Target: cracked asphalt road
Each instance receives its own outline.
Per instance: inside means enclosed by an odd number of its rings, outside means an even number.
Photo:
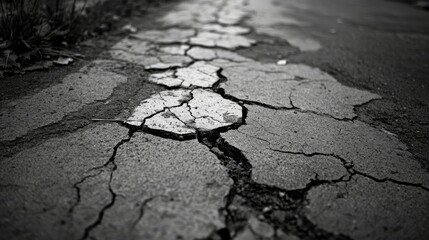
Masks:
[[[81,63],[78,69],[38,88],[12,96],[8,91],[16,86],[6,80],[0,84],[12,85],[1,89],[0,130],[0,235],[2,239],[343,239],[429,239],[429,179],[427,159],[428,137],[428,102],[426,84],[422,79],[427,71],[428,28],[429,14],[393,2],[360,0],[353,3],[335,0],[323,4],[315,0],[264,1],[256,0],[187,0],[175,4],[156,19],[150,19],[152,27],[142,26],[138,32],[118,41],[92,61]]]

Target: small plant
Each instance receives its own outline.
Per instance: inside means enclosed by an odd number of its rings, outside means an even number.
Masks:
[[[79,45],[79,42],[102,35],[111,30],[119,27],[120,19],[144,15],[151,6],[157,6],[169,0],[0,0],[0,79],[7,73],[22,73],[26,71],[30,71],[49,68],[54,63],[61,65],[66,65],[71,62],[70,58],[77,58],[83,56],[67,50]]]
[[[53,56],[68,56],[73,54],[63,49],[67,43],[67,39],[71,26],[82,9],[76,9],[76,0],[71,1],[55,0],[0,0],[0,49],[1,57],[0,64],[5,68],[20,68],[22,64],[26,64],[31,62],[40,61]]]

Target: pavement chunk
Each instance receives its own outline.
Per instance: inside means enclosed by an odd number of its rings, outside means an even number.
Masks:
[[[176,6],[175,11],[171,11],[167,13],[164,17],[160,19],[160,22],[167,26],[174,26],[193,27],[198,26],[202,24],[208,23],[215,22],[217,17],[216,17],[219,10],[220,5],[223,4],[223,0],[203,0],[199,1],[181,2]]]
[[[174,45],[166,47],[160,47],[149,42],[137,39],[129,38],[125,38],[113,46],[109,52],[112,58],[118,60],[125,61],[144,66],[147,69],[167,69],[173,67],[180,67],[189,64],[193,60],[189,57],[183,55],[188,47],[185,45]]]
[[[70,74],[65,77],[60,84],[55,85],[42,90],[33,95],[28,96],[15,100],[12,108],[2,108],[0,111],[0,141],[11,141],[28,133],[33,130],[59,121],[68,114],[77,111],[88,104],[107,99],[112,94],[115,87],[127,81],[127,77],[112,72],[107,65],[115,64],[115,62],[107,61],[95,61],[92,65],[82,68],[79,72]]]
[[[217,73],[221,68],[202,62],[196,62],[191,65],[187,67],[177,69],[176,71],[168,71],[164,73],[153,74],[150,76],[149,81],[170,87],[180,87],[184,88],[195,87],[200,87],[205,88],[214,87],[212,86],[220,80]]]
[[[199,1],[195,1],[183,2],[177,5],[175,11],[172,11],[165,15],[160,21],[167,26],[174,26],[195,27],[202,26],[205,24],[219,23],[225,25],[236,25],[247,16],[248,12],[245,8],[246,2],[241,0],[231,0],[227,1],[217,0],[203,0]]]
[[[237,26],[223,26],[219,24],[205,24],[200,28],[206,31],[219,32],[217,33],[230,34],[237,35],[242,34],[246,34],[250,32],[250,29],[245,27]]]
[[[120,148],[115,161],[117,166],[112,183],[112,189],[119,196],[113,207],[106,212],[102,223],[90,235],[99,239],[116,239],[120,238],[131,239],[193,239],[206,237],[213,231],[223,228],[224,224],[218,210],[224,205],[224,199],[228,192],[232,182],[228,177],[225,170],[214,155],[206,148],[195,140],[179,142],[141,133],[136,133],[129,143]]]
[[[429,187],[429,178],[427,174],[413,158],[412,154],[407,151],[407,147],[396,138],[359,121],[352,122],[335,120],[331,118],[310,113],[303,113],[291,110],[287,111],[278,111],[255,106],[247,106],[249,111],[246,121],[246,125],[241,126],[238,130],[232,130],[222,134],[226,141],[244,152],[254,166],[254,173],[266,182],[286,181],[289,175],[285,173],[283,179],[276,178],[276,171],[282,172],[279,166],[286,162],[295,159],[294,155],[304,156],[325,155],[337,158],[339,162],[344,162],[344,166],[352,165],[354,170],[367,174],[378,179],[389,179],[416,184]],[[295,171],[312,171],[303,166],[303,161],[309,161],[308,164],[315,164],[315,173],[321,171],[336,178],[343,174],[334,162],[326,161],[333,158],[321,158],[322,161],[313,161],[298,158],[298,164],[283,166],[284,170]],[[284,153],[286,155],[272,154],[265,158],[260,158],[259,151],[267,151],[267,149],[276,152]],[[291,176],[289,182],[293,183],[295,179]],[[288,182],[280,186],[288,186]],[[279,155],[282,164],[278,162]],[[250,140],[254,138],[260,141]],[[277,170],[272,173],[272,169]]]
[[[249,39],[243,36],[230,34],[224,34],[212,32],[200,32],[194,37],[190,38],[189,43],[200,46],[213,47],[218,47],[230,49],[235,49],[239,47],[249,47],[257,42],[255,40]]]
[[[351,119],[355,117],[354,106],[362,104],[374,99],[380,98],[378,95],[345,86],[336,81],[332,76],[316,68],[300,64],[289,64],[285,65],[267,64],[263,64],[256,62],[249,62],[237,63],[221,60],[215,60],[210,63],[222,67],[222,73],[228,80],[219,86],[224,89],[225,93],[239,99],[263,104],[271,106],[275,108],[297,108],[322,114],[326,114],[338,119]]]
[[[348,183],[338,183],[334,185],[319,186],[309,191],[308,198],[309,204],[304,211],[311,221],[315,223],[320,227],[328,231],[345,234],[356,240],[373,239],[422,239],[426,236],[429,236],[429,230],[427,227],[429,212],[429,207],[427,203],[429,200],[429,193],[409,186],[399,186],[393,183],[389,182],[378,183],[362,177],[357,177]]]
[[[154,95],[150,98],[143,101],[134,111],[127,121],[128,124],[145,127],[154,130],[162,131],[176,135],[180,138],[195,135],[196,131],[208,131],[241,123],[242,121],[242,107],[235,102],[222,98],[222,96],[210,90],[197,89],[189,90],[178,89],[174,90],[164,91]]]
[[[162,112],[164,109],[179,106],[191,98],[191,90],[172,90],[170,91],[164,91],[157,94],[153,95],[148,99],[143,100],[137,108],[135,108],[133,114],[128,118],[127,123],[131,125],[137,126],[141,126],[147,118],[153,116],[158,113]]]
[[[21,152],[12,157],[0,160],[0,180],[1,184],[0,193],[0,230],[3,239],[78,239],[82,237],[84,229],[90,221],[95,221],[101,208],[110,201],[110,195],[108,189],[109,172],[89,170],[101,166],[107,162],[112,155],[114,146],[123,139],[127,138],[127,129],[116,124],[92,125],[85,129],[67,135],[63,137],[53,138],[43,142],[39,145]],[[78,195],[76,187],[80,187],[80,195]],[[90,175],[87,182],[82,180]]]
[[[132,35],[133,38],[136,38],[140,40],[157,43],[186,43],[190,37],[194,36],[196,32],[194,29],[186,29],[172,28],[168,28],[170,29],[158,30],[153,30],[141,31],[138,33]]]
[[[243,57],[236,53],[229,51],[221,49],[217,49],[200,47],[192,47],[188,52],[187,50],[187,55],[191,57],[196,60],[204,60],[208,61],[210,60],[221,59],[228,60],[234,62],[246,62],[251,61],[253,60]]]

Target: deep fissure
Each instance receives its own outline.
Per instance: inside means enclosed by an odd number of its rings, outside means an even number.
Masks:
[[[216,155],[221,162],[227,169],[229,175],[234,182],[234,184],[226,198],[226,204],[225,209],[228,214],[226,222],[230,237],[233,236],[232,232],[236,233],[243,229],[246,224],[246,219],[241,219],[234,216],[244,213],[237,213],[229,209],[235,198],[240,197],[245,199],[245,205],[265,216],[270,225],[295,234],[305,239],[312,239],[312,236],[316,236],[322,239],[350,239],[343,235],[338,235],[322,230],[308,220],[301,212],[306,202],[306,197],[309,190],[314,187],[325,184],[329,184],[344,181],[343,177],[336,180],[330,181],[313,179],[308,183],[304,189],[285,190],[275,186],[271,186],[254,182],[251,176],[252,167],[249,161],[241,151],[228,143],[220,135],[219,130],[207,133],[199,133],[198,139],[200,143],[209,148],[212,153]],[[280,223],[275,221],[263,211],[266,206],[272,206],[277,210],[284,210],[291,211],[290,218]],[[225,240],[231,238],[221,238]],[[283,193],[282,197],[279,193]]]

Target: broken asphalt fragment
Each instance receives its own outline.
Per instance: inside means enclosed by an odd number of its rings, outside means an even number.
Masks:
[[[185,122],[173,113],[173,111],[169,109],[164,110],[164,111],[149,118],[145,122],[145,126],[153,130],[157,130],[165,132],[174,134],[181,137],[185,137],[192,136],[196,134],[196,130],[189,126],[192,122]],[[179,116],[182,117],[184,116]]]
[[[161,19],[162,23],[168,26],[183,26],[190,27],[201,26],[205,24],[210,24],[216,22],[225,25],[236,25],[248,14],[243,8],[246,3],[240,0],[230,0],[226,1],[216,0],[204,1],[184,2],[178,4],[175,11],[171,11]]]
[[[395,137],[359,121],[341,121],[328,117],[315,114],[296,111],[280,111],[249,105],[246,123],[237,130],[231,130],[221,135],[227,142],[244,152],[252,165],[255,181],[260,181],[267,184],[271,182],[285,188],[292,186],[303,186],[305,178],[309,179],[316,175],[325,180],[333,180],[347,174],[346,168],[352,167],[353,171],[358,171],[378,179],[388,179],[422,186],[427,188],[429,184],[429,177],[425,171],[407,150],[407,146],[402,143]]]
[[[239,35],[240,34],[246,34],[250,32],[250,29],[245,27],[237,26],[223,26],[219,24],[206,24],[201,27],[202,30],[220,33],[227,34]]]
[[[177,44],[175,45],[169,45],[160,47],[160,52],[165,53],[171,54],[174,55],[185,55],[187,51],[188,51],[190,47],[189,45],[181,44]]]
[[[193,86],[198,87],[206,88],[213,87],[213,85],[219,81],[217,73],[220,69],[219,67],[215,66],[202,62],[196,62],[188,67],[182,68],[177,69],[176,72],[172,71],[168,71],[163,73],[152,74],[148,80],[152,82],[170,87],[179,87],[188,88]]]
[[[252,102],[256,102],[278,108],[298,108],[305,111],[309,111],[329,115],[337,119],[353,119],[356,115],[354,112],[354,106],[362,104],[374,99],[381,98],[378,95],[345,86],[340,83],[333,77],[317,68],[315,68],[301,64],[288,64],[284,65],[270,64],[263,64],[256,62],[235,63],[227,61],[215,60],[210,63],[223,68],[222,74],[230,80],[226,82],[221,83],[220,87],[224,89],[225,93],[239,99]]]
[[[409,186],[402,186],[389,182],[376,182],[361,176],[356,176],[352,182],[342,182],[330,185],[321,185],[310,190],[308,194],[308,200],[309,204],[304,208],[304,212],[310,221],[326,231],[337,232],[347,235],[356,240],[377,239],[424,239],[424,236],[429,236],[429,230],[427,226],[427,221],[429,213],[429,192],[425,191]]]
[[[221,83],[220,87],[224,89],[225,93],[241,100],[258,102],[276,107],[281,107],[292,108],[293,106],[288,97],[299,83],[298,79],[336,81],[333,77],[323,72],[318,69],[303,65],[297,64],[280,65],[272,64],[264,64],[257,62],[253,62],[238,63],[219,60],[215,60],[210,63],[223,68],[222,73],[229,81]]]
[[[88,223],[96,220],[101,210],[111,199],[108,187],[110,171],[91,171],[91,169],[101,166],[114,154],[113,146],[127,137],[128,130],[116,124],[98,124],[58,137],[47,139],[38,145],[28,148],[9,158],[5,158],[1,160],[0,175],[1,188],[0,195],[0,211],[2,239],[22,239],[16,235],[16,229],[20,229],[21,236],[29,236],[33,239],[51,239],[53,233],[63,236],[67,239],[80,239],[83,230]],[[53,224],[60,221],[61,225]]]
[[[163,44],[170,43],[186,43],[189,38],[195,35],[195,30],[191,29],[190,29],[169,28],[171,29],[161,30],[154,30],[142,31],[138,33],[132,35],[132,37],[141,40],[156,43],[165,43]]]
[[[184,90],[178,89],[180,90],[168,91],[164,91],[153,95],[149,98],[142,101],[138,107],[134,109],[134,111],[127,121],[127,125],[128,124],[136,126],[141,126],[147,118],[163,111],[164,109],[179,106],[183,103],[187,101],[191,98],[190,90]]]
[[[112,71],[112,65],[119,65],[114,61],[99,61],[95,60],[88,66],[82,68],[76,73],[69,74],[63,78],[61,83],[42,90],[32,95],[10,102],[3,102],[6,106],[11,104],[11,107],[5,107],[0,110],[0,141],[10,141],[22,136],[35,129],[55,123],[59,121],[68,114],[79,110],[89,104],[107,99],[113,92],[115,87],[127,81],[127,77],[122,75],[117,74]]]
[[[240,123],[242,122],[242,118],[243,110],[241,106],[234,102],[230,100],[225,99],[220,95],[211,91],[201,89],[197,89],[192,91],[193,98],[188,104],[190,109],[189,111],[195,119],[195,125],[197,129],[207,131]]]
[[[195,37],[190,38],[189,43],[200,46],[211,47],[217,47],[231,49],[235,49],[239,47],[249,47],[257,42],[255,40],[249,39],[243,36],[230,34],[224,34],[212,32],[199,32]]]
[[[129,38],[125,38],[113,46],[109,52],[112,58],[119,60],[130,62],[135,64],[142,65],[147,69],[167,69],[173,67],[179,67],[184,66],[193,61],[189,56],[184,56],[185,51],[189,48],[185,45],[175,45],[160,47],[151,43],[142,40]]]
[[[234,52],[222,49],[207,48],[201,47],[193,47],[187,51],[187,55],[196,60],[206,60],[206,61],[210,60],[221,59],[228,60],[234,62],[242,62],[251,61],[253,60],[244,57]]]
[[[177,89],[179,90],[172,90],[164,91],[154,95],[150,98],[145,100],[135,109],[133,113],[126,122],[131,125],[144,127],[153,130],[161,131],[177,135],[179,138],[193,135],[198,131],[208,131],[237,124],[242,122],[242,107],[235,102],[222,98],[222,96],[210,90],[199,89],[189,90]]]
[[[114,205],[106,212],[100,225],[91,232],[90,237],[98,239],[143,239],[152,240],[181,238],[186,239],[201,239],[216,231],[225,227],[224,218],[218,211],[225,205],[224,200],[227,195],[232,184],[232,180],[228,176],[226,169],[221,165],[218,159],[196,140],[182,141],[176,141],[138,132],[132,137],[131,141],[119,148],[115,161],[117,168],[112,179],[111,188],[118,196]]]

